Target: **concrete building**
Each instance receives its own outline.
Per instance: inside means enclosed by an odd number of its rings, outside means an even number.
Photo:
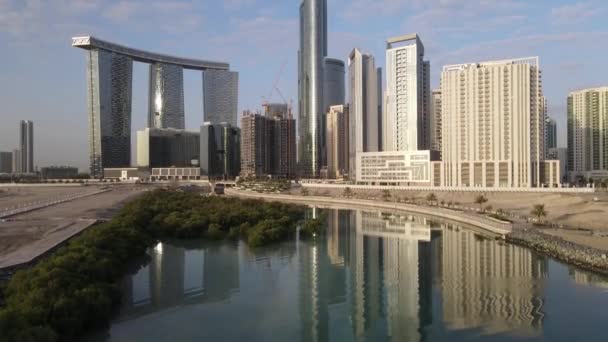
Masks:
[[[204,121],[213,123],[214,124],[227,123],[232,126],[237,127],[238,97],[238,72],[224,70],[208,69],[203,72],[203,91],[204,103],[203,107],[204,113]]]
[[[357,183],[363,183],[377,185],[431,185],[431,167],[432,155],[431,151],[397,151],[365,152],[357,154],[357,168],[356,179]]]
[[[240,171],[240,129],[226,123],[216,124],[206,122],[201,126],[200,139],[200,162],[201,176],[206,176],[210,179],[232,179],[238,176]]]
[[[568,148],[550,148],[547,153],[547,159],[552,160],[558,160],[559,162],[561,181],[564,182],[569,182],[568,177]]]
[[[590,177],[594,180],[603,179],[608,179],[608,87],[601,87],[578,90],[570,93],[568,97],[568,165],[569,177],[572,182],[588,182]]]
[[[325,103],[323,99],[324,91],[324,61],[327,54],[327,0],[303,0],[300,5],[300,44],[298,54],[298,107],[299,111],[298,120],[299,127],[298,132],[299,137],[298,160],[300,172],[304,177],[318,177],[323,162],[324,132],[323,128],[325,111],[324,107]]]
[[[378,151],[384,151],[383,144],[383,136],[384,132],[383,121],[383,91],[383,87],[382,68],[378,67],[376,70],[376,75],[377,87],[376,85],[377,93],[377,99],[378,125],[377,123],[378,131]]]
[[[22,173],[22,166],[21,151],[18,149],[14,149],[12,152],[12,173],[18,174]]]
[[[295,176],[296,149],[295,140],[295,120],[291,118],[291,114],[284,113],[273,117],[264,116],[245,111],[241,120],[241,175],[259,177],[270,175],[280,177],[285,177],[290,178]]]
[[[541,74],[538,57],[444,66],[441,76],[442,130],[442,162],[439,168],[434,169],[440,181],[437,185],[444,186],[471,187],[519,187],[526,188],[554,184],[555,177],[550,180],[543,180],[545,174],[559,175],[559,167],[555,170],[555,163],[544,163],[544,110]]]
[[[546,117],[545,122],[545,150],[547,153],[549,149],[553,149],[557,148],[557,128],[556,121],[550,117]]]
[[[0,173],[12,173],[13,171],[13,157],[11,152],[0,152]]]
[[[89,121],[89,163],[90,175],[95,178],[104,178],[104,169],[124,168],[131,165],[131,126],[133,61],[150,64],[149,105],[148,126],[152,128],[183,128],[183,68],[202,71],[211,70],[227,71],[230,66],[226,63],[198,60],[154,53],[128,47],[88,36],[72,38],[72,46],[86,50],[87,62],[87,102]],[[214,92],[221,92],[224,96],[232,98],[228,91],[237,87],[219,82],[216,87],[206,87],[211,98]],[[234,109],[234,124],[236,124],[236,109]]]
[[[349,156],[349,107],[342,105],[330,106],[326,119],[327,158],[327,166],[328,178],[333,179],[337,179],[342,178],[348,174]]]
[[[166,129],[147,128],[137,132],[137,166],[150,168],[183,167],[199,167],[200,145],[200,132],[192,132],[170,128]]]
[[[74,167],[66,166],[51,166],[47,167],[43,167],[40,170],[42,179],[69,179],[78,176],[78,168]]]
[[[33,122],[28,120],[21,120],[20,125],[20,147],[21,157],[20,155],[21,163],[21,173],[35,173],[34,164],[34,131]]]
[[[285,103],[265,103],[264,105],[263,103],[264,111],[264,115],[268,118],[273,118],[277,117],[282,118],[287,117],[290,110],[289,105]]]
[[[383,137],[383,150],[388,151],[405,151],[428,150],[430,146],[431,127],[430,122],[430,63],[424,60],[424,47],[417,33],[388,39],[386,49],[386,80]]]
[[[378,94],[379,93],[377,77],[378,73],[373,56],[369,54],[365,54],[357,49],[353,49],[349,56],[348,62],[349,72],[349,174],[353,175],[356,174],[356,162],[357,154],[363,152],[374,152],[379,151],[380,130],[378,124],[380,121],[379,117]]]
[[[154,63],[149,65],[149,106],[148,127],[160,129],[168,128],[181,129],[185,129],[184,95],[183,66],[161,63]]]
[[[430,131],[430,149],[434,151],[438,151],[441,158],[442,142],[442,133],[441,135],[442,126],[441,122],[442,118],[441,94],[441,90],[437,89],[432,91],[431,102]]]

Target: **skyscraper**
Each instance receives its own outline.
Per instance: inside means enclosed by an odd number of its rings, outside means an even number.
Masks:
[[[430,63],[424,60],[424,47],[417,33],[393,38],[387,39],[386,62],[386,86],[383,128],[383,151],[404,151],[427,150],[430,146]]]
[[[261,115],[245,111],[241,119],[241,174],[244,176],[251,176],[260,177],[266,174],[266,165],[268,149],[267,142],[268,142],[266,125],[269,119]]]
[[[227,123],[232,126],[237,126],[238,96],[238,72],[223,70],[205,70],[203,73],[204,121],[214,124]]]
[[[570,93],[568,97],[568,165],[571,181],[575,181],[579,177],[584,177],[586,182],[590,178],[608,178],[608,87],[601,87],[578,90]]]
[[[200,139],[200,160],[201,174],[209,177],[209,179],[231,179],[239,175],[240,169],[240,130],[236,127],[225,123],[217,124],[206,122],[201,126]]]
[[[538,57],[444,66],[441,76],[442,116],[442,186],[520,187],[540,186],[543,182],[544,163],[544,155],[541,151],[544,145],[544,120],[541,75]],[[549,184],[554,184],[554,180],[546,180]]]
[[[348,139],[349,127],[349,110],[348,106],[340,105],[330,107],[326,117],[327,160],[328,177],[333,179],[340,178],[348,173],[349,157],[349,143]]]
[[[323,97],[324,69],[324,59],[327,55],[327,0],[302,0],[300,7],[300,47],[298,53],[298,75],[299,145],[298,154],[299,172],[306,176],[318,177],[322,164],[324,131],[322,130],[324,125],[323,120],[325,114]]]
[[[184,98],[183,67],[179,65],[159,63],[150,64],[149,85],[149,108],[148,127],[162,129],[166,128],[185,129]]]
[[[34,131],[33,122],[28,120],[21,120],[20,125],[20,142],[21,164],[21,173],[34,173],[34,150],[33,146],[34,142]]]
[[[377,84],[377,94],[378,116],[378,151],[384,151],[383,142],[383,136],[384,132],[383,123],[383,114],[384,116],[383,107],[383,87],[382,68],[378,66],[377,71],[377,78],[376,76]]]
[[[146,128],[137,132],[137,167],[159,168],[168,167],[189,167],[193,166],[198,167],[199,163],[200,149],[200,132],[192,132],[170,128],[164,129],[150,128]]]
[[[378,93],[379,93],[377,80],[378,72],[375,66],[374,56],[367,54],[363,54],[359,49],[353,49],[349,56],[348,62],[349,72],[349,164],[349,175],[355,175],[356,154],[360,152],[373,152],[379,150],[379,134],[380,130],[378,126],[379,118]]]
[[[441,104],[441,90],[437,89],[432,91],[431,103],[430,130],[430,150],[437,151],[441,152],[442,148],[442,138],[441,131],[442,127],[441,122],[442,109]]]
[[[557,148],[557,128],[556,121],[550,117],[546,117],[545,124],[545,152],[549,153],[548,152],[549,149]]]
[[[12,173],[16,173],[17,174],[22,173],[22,166],[21,151],[18,149],[14,149],[12,152]]]
[[[10,152],[0,152],[0,173],[11,173],[13,172],[12,167],[12,153]]]
[[[324,111],[327,112],[331,106],[340,105],[344,104],[345,98],[345,64],[342,60],[330,58],[325,58],[324,61]]]

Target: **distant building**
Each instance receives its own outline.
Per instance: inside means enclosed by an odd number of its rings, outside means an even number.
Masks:
[[[417,33],[388,39],[386,49],[386,83],[385,98],[383,140],[383,150],[388,151],[405,151],[428,150],[430,146],[430,63],[424,60],[424,47]]]
[[[147,128],[137,132],[137,167],[157,168],[166,167],[199,167],[200,143],[200,132],[193,132],[175,129],[166,129]]]
[[[13,171],[13,167],[12,162],[13,164],[12,158],[13,160],[12,153],[10,152],[0,152],[0,173],[12,173]]]
[[[324,87],[323,85],[324,94],[323,98],[324,102],[324,111],[327,112],[330,106],[339,105],[343,104],[345,100],[345,64],[343,60],[325,57],[324,62]]]
[[[78,168],[74,167],[66,166],[50,166],[48,167],[43,167],[40,169],[41,173],[41,177],[44,179],[69,179],[78,176]]]
[[[338,105],[331,106],[326,116],[327,161],[327,177],[331,179],[336,179],[341,178],[348,174],[349,156],[349,106]]]
[[[177,180],[178,181],[182,180],[186,181],[191,180],[201,180],[201,169],[198,167],[171,167],[167,168],[165,167],[163,168],[154,168],[150,169],[150,175],[149,173],[150,180],[155,181]]]
[[[431,185],[431,151],[393,151],[371,152],[357,153],[357,168],[356,179],[357,183],[363,183],[379,185],[383,184],[398,185]]]
[[[21,151],[18,149],[14,149],[12,152],[12,173],[18,174],[22,173],[22,164]]]
[[[568,148],[550,148],[547,153],[547,160],[559,160],[560,173],[561,181],[564,182],[568,182]]]
[[[556,122],[553,118],[546,117],[545,124],[545,150],[548,154],[548,150],[551,149],[557,148],[557,127]]]
[[[213,70],[209,69],[203,71],[204,121],[216,124],[227,123],[233,127],[237,126],[238,87],[238,72],[223,70]]]
[[[579,181],[588,182],[590,177],[594,180],[600,179],[608,179],[608,87],[599,87],[580,90],[570,93],[568,97],[568,169],[571,182]]]
[[[442,132],[441,134],[442,126],[442,121],[441,90],[432,90],[431,104],[430,127],[430,140],[431,142],[430,149],[434,151],[438,151],[441,157],[442,143]]]
[[[34,141],[34,133],[33,122],[28,120],[21,120],[20,125],[20,140],[21,162],[21,173],[34,173],[34,147],[33,149]]]
[[[271,117],[245,111],[241,120],[241,175],[259,177],[269,175],[291,178],[295,176],[296,151],[295,138],[295,120],[291,118],[291,114],[285,113]]]
[[[289,110],[289,105],[285,103],[268,103],[263,105],[264,109],[264,115],[268,118],[273,118],[277,117],[282,118],[286,117]]]
[[[238,176],[240,171],[240,132],[239,128],[226,123],[215,124],[207,122],[201,126],[200,141],[200,160],[201,176],[207,176],[211,179],[232,179]]]
[[[148,127],[162,129],[166,128],[185,129],[184,91],[183,72],[183,67],[179,65],[156,62],[149,65],[150,70],[149,77],[149,108]]]
[[[377,78],[378,74],[373,55],[361,53],[359,49],[353,49],[348,58],[349,78],[349,159],[349,174],[354,175],[356,167],[356,154],[363,152],[374,152],[379,150],[380,130],[377,123],[381,122],[379,116],[378,94],[379,94]]]
[[[559,179],[559,169],[554,162],[544,162],[544,108],[541,75],[538,57],[443,66],[441,77],[442,113],[442,158],[441,169],[434,169],[440,180],[438,185],[450,187],[518,187],[527,188],[555,184],[555,178]],[[549,179],[544,179],[545,175],[554,175]]]

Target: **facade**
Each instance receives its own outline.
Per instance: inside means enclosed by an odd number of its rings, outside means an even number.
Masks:
[[[561,181],[564,182],[568,182],[568,148],[552,148],[548,150],[547,159],[552,160],[558,160],[560,165],[559,164],[560,169]]]
[[[21,120],[20,125],[20,140],[21,162],[21,173],[34,173],[34,147],[33,149],[34,141],[34,131],[33,122],[28,120]]]
[[[428,150],[430,146],[430,63],[424,60],[424,47],[418,35],[412,34],[388,39],[386,50],[386,81],[383,136],[383,149],[387,151],[405,151]]]
[[[160,63],[154,63],[149,66],[150,70],[149,75],[149,106],[148,127],[160,129],[168,128],[181,129],[185,129],[184,95],[183,66]]]
[[[274,118],[276,117],[283,118],[287,117],[290,110],[289,105],[285,103],[265,103],[267,104],[263,104],[264,110],[264,115],[268,118]]]
[[[608,177],[608,86],[598,88],[592,88],[571,92],[568,97],[568,165],[569,177],[572,182],[579,181],[588,182],[589,178]]]
[[[175,180],[201,180],[201,169],[197,167],[171,167],[169,168],[152,168],[150,171],[150,178],[152,181]]]
[[[545,121],[545,150],[548,154],[549,149],[553,149],[557,148],[557,127],[556,122],[554,119],[547,117]]]
[[[151,168],[182,167],[189,167],[193,166],[198,167],[199,163],[200,150],[200,132],[192,132],[170,128],[166,129],[147,128],[137,132],[137,166]]]
[[[123,168],[131,165],[131,139],[132,77],[134,61],[150,64],[149,115],[148,125],[152,128],[183,128],[183,80],[182,69],[204,70],[229,70],[229,65],[225,63],[183,58],[144,51],[101,40],[90,36],[72,38],[72,46],[85,49],[87,54],[87,102],[89,121],[89,161],[90,175],[95,178],[104,178],[104,169]]]
[[[51,166],[49,167],[43,167],[40,169],[41,173],[41,177],[44,179],[69,179],[78,176],[78,168],[74,167],[66,166]]]
[[[324,91],[324,61],[327,54],[327,0],[303,0],[300,5],[300,45],[298,53],[298,121],[299,127],[298,131],[299,139],[298,155],[299,173],[307,177],[318,177],[323,163],[324,132],[323,128],[325,111],[324,107],[325,103],[323,99]]]
[[[441,180],[438,185],[458,187],[518,187],[525,188],[542,186],[544,182],[542,178],[545,173],[544,152],[544,106],[542,92],[541,74],[538,57],[444,66],[441,76],[442,129],[442,167],[437,171]]]
[[[431,101],[430,132],[430,149],[434,151],[439,151],[441,156],[442,144],[442,136],[441,132],[442,128],[441,122],[442,118],[441,95],[441,90],[437,89],[432,91]]]
[[[240,130],[236,127],[230,125],[226,123],[216,124],[206,122],[201,126],[200,139],[200,162],[201,176],[206,176],[210,179],[232,179],[238,176],[240,171]]]
[[[141,169],[133,167],[126,167],[124,168],[107,168],[103,170],[104,178],[108,179],[131,180],[131,181],[136,180],[144,179],[149,177],[149,169]]]
[[[419,185],[431,185],[431,151],[393,151],[369,152],[357,153],[356,179],[357,183],[380,184]]]
[[[348,174],[349,156],[349,106],[338,105],[331,106],[326,116],[327,161],[327,178],[334,179],[342,178]]]
[[[13,171],[12,158],[13,160],[12,153],[10,152],[0,152],[0,174],[3,173],[12,173]]]
[[[384,151],[383,144],[383,133],[384,135],[383,118],[384,113],[383,110],[383,87],[382,68],[378,67],[376,70],[377,92],[377,102],[378,122],[377,126],[378,128],[378,151]]]
[[[350,53],[348,61],[349,77],[349,174],[353,175],[356,174],[356,157],[358,153],[365,152],[374,152],[379,151],[380,130],[378,126],[380,113],[378,112],[379,108],[378,101],[378,83],[377,79],[378,73],[373,56],[369,54],[363,54],[359,49],[355,49]]]
[[[324,58],[324,87],[323,85],[324,93],[323,97],[324,103],[324,112],[326,113],[331,106],[345,104],[345,62],[339,59],[329,58]]]
[[[12,152],[12,172],[18,174],[22,173],[22,164],[21,151],[18,149],[14,149]]]
[[[244,112],[241,122],[241,175],[258,177],[270,175],[290,178],[295,176],[295,164],[296,160],[295,143],[295,120],[291,118],[291,114],[271,117],[248,112]]]
[[[203,106],[205,122],[210,122],[214,124],[227,123],[232,126],[237,126],[238,96],[238,72],[223,70],[209,70],[203,71],[203,92],[204,102]]]

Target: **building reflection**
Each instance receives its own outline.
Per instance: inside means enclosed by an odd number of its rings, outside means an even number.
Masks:
[[[544,280],[547,276],[547,259],[536,255],[527,249],[486,239],[472,231],[463,229],[453,225],[445,224],[442,235],[442,277],[441,288],[443,304],[443,320],[449,329],[463,329],[480,328],[484,333],[492,334],[514,330],[532,335],[540,334],[543,317],[543,290]]]
[[[128,320],[140,317],[164,309],[186,304],[195,304],[220,301],[227,299],[239,288],[239,258],[231,246],[223,245],[213,245],[203,248],[198,244],[193,246],[159,243],[149,251],[150,262],[133,275],[123,279],[123,303],[121,320]]]
[[[604,288],[608,289],[608,277],[572,267],[569,267],[568,272],[570,276],[576,284],[588,286],[591,285],[597,287]]]

